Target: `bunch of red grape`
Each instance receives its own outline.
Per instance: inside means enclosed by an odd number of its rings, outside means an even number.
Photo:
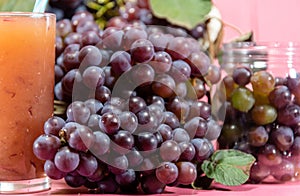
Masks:
[[[44,170],[51,179],[64,179],[69,186],[74,187],[84,186],[95,191],[105,193],[141,191],[145,193],[160,193],[164,191],[165,186],[189,185],[204,174],[198,166],[214,152],[212,141],[218,139],[221,129],[212,116],[210,101],[210,86],[220,81],[220,72],[218,66],[212,65],[208,56],[199,48],[199,44],[195,39],[185,36],[178,36],[171,34],[169,28],[154,26],[148,27],[141,22],[137,23],[127,23],[123,28],[111,26],[101,31],[89,11],[78,11],[69,19],[62,19],[57,22],[55,79],[55,99],[65,102],[68,106],[65,113],[66,117],[53,116],[46,121],[44,127],[44,134],[38,137],[34,142],[33,149],[36,156],[45,161]]]
[[[227,108],[226,118],[218,141],[221,148],[235,148],[253,154],[257,159],[256,163],[252,166],[250,176],[250,181],[255,182],[260,182],[266,179],[267,177],[272,176],[279,181],[290,181],[288,180],[299,178],[300,164],[300,134],[299,130],[300,120],[300,101],[299,86],[300,76],[298,72],[294,77],[288,76],[284,78],[273,76],[271,72],[265,70],[254,72],[246,66],[239,66],[234,69],[232,74],[225,77],[223,81],[225,87],[227,100],[226,104]]]

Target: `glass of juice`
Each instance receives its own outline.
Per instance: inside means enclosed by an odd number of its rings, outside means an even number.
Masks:
[[[55,25],[56,19],[54,14],[45,13],[5,12],[0,12],[0,193],[22,193],[35,192],[50,189],[50,181],[44,173],[43,162],[37,159],[33,153],[32,147],[35,139],[43,133],[43,124],[53,113],[53,103],[55,47]]]

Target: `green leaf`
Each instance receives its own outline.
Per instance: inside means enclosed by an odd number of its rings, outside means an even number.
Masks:
[[[219,183],[221,183],[228,186],[235,186],[243,184],[248,180],[249,176],[249,174],[245,173],[243,170],[236,167],[232,165],[226,164],[218,164],[215,169],[214,180]]]
[[[254,162],[255,160],[255,158],[250,154],[245,153],[241,151],[232,149],[228,149],[230,150],[223,150],[217,151],[212,155],[211,159],[215,161],[214,162],[220,163],[233,165],[240,166],[246,166],[250,163]]]
[[[13,11],[26,12],[30,12],[32,11],[34,6],[35,0],[0,0],[0,11],[3,12]]]
[[[181,0],[150,0],[150,5],[153,13],[156,17],[160,18],[164,18],[170,22],[170,23],[184,27],[188,29],[191,29],[197,25],[197,24],[202,23],[205,21],[205,16],[210,12],[212,5],[212,4],[211,0],[189,0],[185,1]]]
[[[207,160],[202,163],[201,168],[204,172],[206,176],[215,180],[215,181],[225,185],[232,186],[240,185],[245,183],[248,179],[250,174],[250,169],[252,165],[255,161],[255,158],[250,154],[245,153],[238,150],[231,149],[227,150],[218,150],[211,156],[210,160]]]

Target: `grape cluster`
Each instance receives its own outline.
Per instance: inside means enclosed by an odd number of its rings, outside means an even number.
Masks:
[[[226,93],[226,116],[223,128],[220,136],[218,140],[220,148],[235,148],[253,154],[257,159],[256,163],[252,166],[250,173],[250,181],[257,183],[262,181],[271,176],[275,179],[281,182],[299,178],[300,164],[299,166],[300,154],[300,135],[299,128],[300,118],[299,85],[300,77],[299,73],[292,74],[291,76],[281,77],[274,76],[271,71],[265,70],[254,72],[247,66],[237,66],[230,75],[225,76],[223,82]]]
[[[211,86],[220,80],[220,71],[218,67],[212,64],[208,56],[200,49],[197,41],[193,38],[173,35],[169,33],[169,28],[153,26],[148,27],[141,23],[129,23],[122,27],[111,26],[103,30],[99,28],[90,12],[86,11],[78,11],[69,19],[62,19],[57,22],[55,79],[55,99],[64,102],[67,106],[64,115],[51,117],[44,123],[44,134],[39,136],[33,144],[33,151],[39,159],[45,160],[44,170],[51,179],[64,179],[69,186],[74,187],[84,186],[95,191],[105,193],[113,193],[117,191],[128,192],[141,190],[145,193],[160,193],[164,191],[165,186],[189,185],[204,174],[198,166],[214,152],[212,141],[217,139],[221,131],[219,124],[212,117],[209,92]]]

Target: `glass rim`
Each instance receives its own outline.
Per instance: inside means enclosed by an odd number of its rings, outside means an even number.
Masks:
[[[57,16],[53,13],[45,12],[26,12],[18,11],[14,11],[8,12],[10,11],[3,11],[5,12],[0,12],[0,17],[18,16],[22,17],[27,16],[32,16],[49,17],[55,17]]]

